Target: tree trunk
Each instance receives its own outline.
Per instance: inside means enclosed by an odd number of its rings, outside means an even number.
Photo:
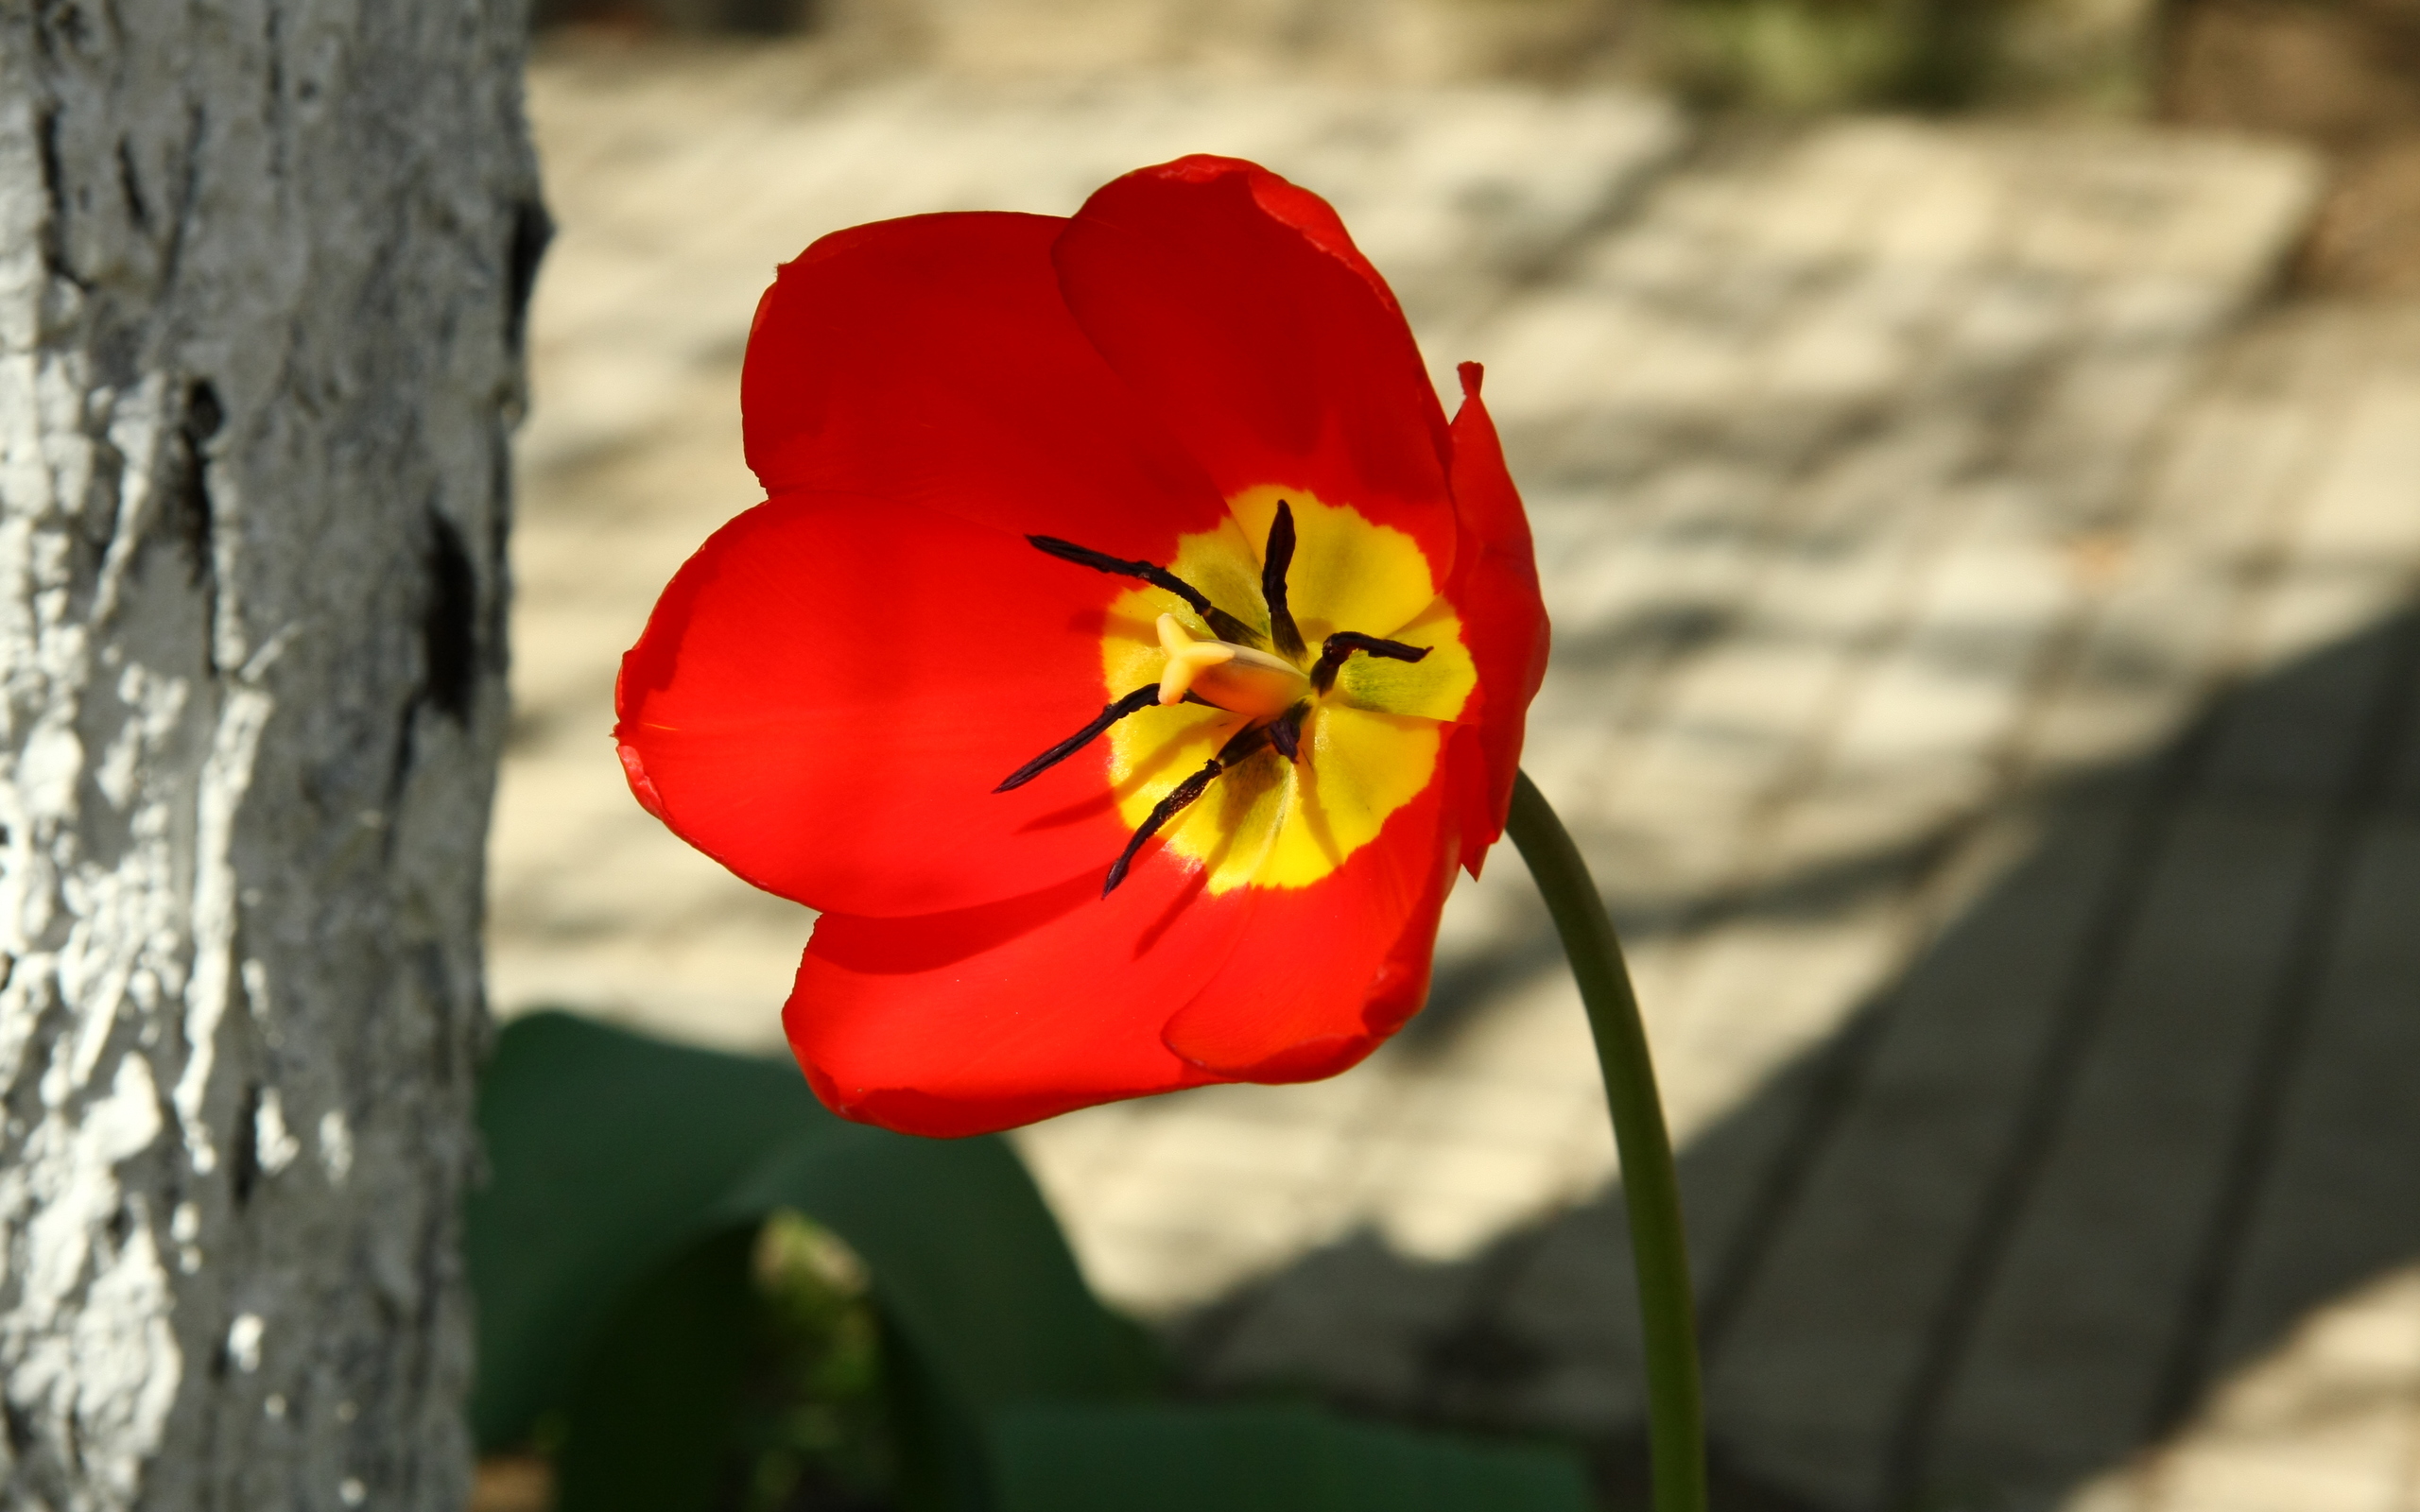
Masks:
[[[457,1244],[458,1196],[475,1160],[469,1112],[485,1022],[479,939],[484,835],[503,725],[507,429],[519,405],[521,313],[545,231],[519,103],[524,30],[516,0],[0,0],[0,1508],[455,1508],[466,1494],[468,1333]]]

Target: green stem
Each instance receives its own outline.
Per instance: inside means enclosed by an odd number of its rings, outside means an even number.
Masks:
[[[1583,860],[1564,826],[1525,772],[1517,775],[1507,829],[1545,898],[1576,978],[1592,1029],[1618,1152],[1637,1278],[1649,1404],[1655,1512],[1706,1512],[1707,1489],[1694,1307],[1676,1172],[1643,1022],[1614,929]]]

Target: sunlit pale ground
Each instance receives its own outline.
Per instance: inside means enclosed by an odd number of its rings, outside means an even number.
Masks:
[[[741,886],[663,833],[624,793],[607,738],[613,665],[681,558],[756,493],[738,457],[735,376],[747,318],[773,264],[841,224],[946,207],[1065,211],[1115,171],[1193,149],[1253,156],[1330,196],[1406,301],[1436,369],[1477,356],[1534,515],[1558,646],[1527,765],[1580,833],[1627,930],[1684,1151],[1720,1444],[1737,1474],[1841,1512],[2053,1506],[2109,1512],[2409,1512],[2420,1490],[2420,655],[2405,609],[2420,564],[2420,309],[2273,297],[2316,186],[2304,157],[2253,141],[1870,120],[1709,134],[1637,96],[1133,81],[1071,87],[907,78],[819,87],[796,54],[566,52],[541,60],[531,95],[560,234],[538,287],[515,561],[517,721],[494,837],[493,994],[504,1011],[560,1003],[686,1038],[769,1049],[808,916]],[[1610,1147],[1582,1019],[1510,851],[1451,907],[1432,1008],[1367,1066],[1318,1087],[1223,1089],[1062,1118],[1021,1138],[1101,1289],[1170,1320],[1206,1382],[1310,1381],[1347,1401],[1449,1418],[1618,1434],[1640,1410]]]

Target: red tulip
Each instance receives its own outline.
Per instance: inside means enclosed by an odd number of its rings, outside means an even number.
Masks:
[[[634,794],[674,831],[752,884],[821,910],[784,1016],[789,1040],[820,1097],[841,1115],[923,1135],[992,1131],[1086,1105],[1214,1082],[1322,1078],[1357,1063],[1420,1005],[1451,874],[1497,839],[1547,641],[1527,524],[1468,364],[1460,414],[1448,424],[1394,299],[1323,200],[1248,162],[1195,156],[1122,177],[1069,217],[952,213],[861,226],[822,238],[782,270],[758,308],[742,379],[747,454],[769,498],[720,529],[677,574],[620,671],[616,739]]]

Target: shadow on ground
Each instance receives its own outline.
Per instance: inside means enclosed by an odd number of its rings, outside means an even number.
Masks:
[[[2420,1257],[2420,620],[2408,611],[2224,695],[2164,751],[2040,794],[2039,844],[1826,1042],[1684,1150],[1724,1508],[1801,1507],[1854,1512],[2046,1504],[2177,1432],[2232,1373],[2277,1349],[2313,1312]],[[1617,1193],[1606,1193],[1445,1266],[1406,1260],[1367,1232],[1313,1254],[1196,1318],[1187,1343],[1201,1378],[1221,1391],[1291,1378],[1373,1409],[1477,1426],[1563,1430],[1597,1442],[1612,1486],[1640,1482],[1634,1334]],[[1533,931],[1439,984],[1440,1035],[1507,981],[1541,968]],[[1286,1340],[1316,1315],[1321,1333],[1408,1354],[1392,1388],[1327,1376]],[[1824,889],[1798,879],[1737,908],[1822,909]]]

